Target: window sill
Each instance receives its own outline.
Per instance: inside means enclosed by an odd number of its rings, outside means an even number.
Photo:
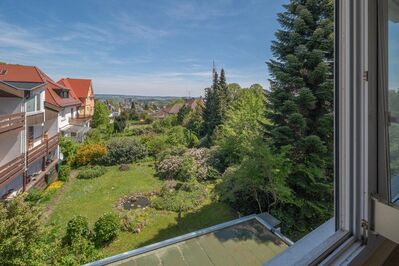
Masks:
[[[326,222],[291,246],[286,250],[276,256],[265,265],[271,266],[292,265],[309,265],[320,262],[325,257],[332,253],[335,250],[351,236],[348,232],[340,231],[335,231],[335,218],[332,218]]]
[[[45,112],[43,111],[32,111],[30,112],[26,112],[27,117],[28,116],[40,114]]]

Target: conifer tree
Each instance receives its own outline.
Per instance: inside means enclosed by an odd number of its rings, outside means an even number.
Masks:
[[[205,89],[205,106],[203,114],[204,124],[204,135],[211,136],[214,130],[217,125],[217,120],[218,120],[217,116],[218,102],[217,104],[218,78],[218,74],[214,68],[213,73],[213,83],[211,87]]]
[[[289,159],[293,162],[293,171],[288,177],[288,184],[294,193],[295,200],[274,211],[274,214],[280,218],[293,239],[299,237],[323,222],[333,215],[333,84],[333,0],[291,0],[288,4],[284,5],[285,11],[278,14],[278,21],[281,27],[275,34],[276,39],[272,44],[273,59],[267,63],[271,74],[271,91],[268,97],[267,115],[271,122],[268,128],[268,134],[277,150],[290,147]]]

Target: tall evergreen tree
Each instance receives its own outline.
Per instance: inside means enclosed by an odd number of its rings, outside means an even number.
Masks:
[[[333,84],[333,12],[334,8],[332,0],[291,0],[288,4],[284,5],[285,11],[278,14],[278,21],[281,27],[275,34],[276,39],[272,45],[274,60],[269,60],[268,65],[271,75],[271,91],[268,97],[268,103],[267,114],[272,124],[268,128],[269,136],[278,150],[288,146],[290,150],[289,157],[293,164],[293,170],[288,177],[288,183],[295,196],[295,201],[282,207],[281,211],[275,210],[274,214],[282,219],[283,223],[294,238],[299,237],[323,222],[333,215]]]
[[[231,101],[228,92],[229,90],[226,81],[225,73],[224,69],[221,70],[220,79],[216,70],[214,68],[213,73],[213,82],[212,87],[205,90],[205,106],[203,114],[204,122],[204,134],[211,138],[214,131],[218,126],[222,124],[229,105]]]
[[[218,79],[218,74],[214,68],[213,73],[213,83],[211,87],[205,89],[205,106],[203,114],[204,124],[204,135],[211,136],[214,130],[217,125],[217,113],[218,105],[217,101]]]

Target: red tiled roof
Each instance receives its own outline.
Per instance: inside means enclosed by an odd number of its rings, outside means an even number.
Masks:
[[[74,91],[78,98],[85,98],[88,96],[93,96],[92,92],[91,95],[87,95],[89,94],[89,89],[91,85],[92,81],[89,79],[84,79],[68,78],[64,78],[57,82],[58,83]]]
[[[42,75],[39,73],[41,72],[37,67],[33,66],[29,66],[10,64],[0,64],[0,79],[1,81],[18,82],[34,82],[41,83],[45,82],[43,79]]]
[[[47,82],[48,84],[46,90],[46,95],[45,100],[51,104],[61,107],[74,106],[80,105],[81,103],[76,96],[73,91],[58,84],[49,78],[48,77]],[[67,98],[62,98],[54,91],[58,89],[64,89],[69,90],[69,97]]]

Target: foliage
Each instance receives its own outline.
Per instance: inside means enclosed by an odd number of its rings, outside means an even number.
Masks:
[[[106,169],[105,167],[96,165],[96,166],[89,167],[79,170],[79,173],[77,177],[79,179],[92,179],[103,175],[106,173]]]
[[[108,154],[104,157],[102,161],[107,165],[124,164],[128,164],[143,158],[147,155],[147,150],[145,146],[139,141],[134,139],[128,138],[116,138],[110,140],[107,145]]]
[[[198,138],[200,137],[202,132],[203,132],[204,121],[202,116],[203,110],[204,109],[200,106],[197,106],[196,109],[189,113],[188,115],[183,122],[183,124],[190,132],[194,132]]]
[[[155,155],[165,150],[175,147],[180,146],[184,146],[186,147],[195,142],[194,136],[190,136],[189,131],[185,128],[181,126],[173,126],[169,128],[163,128],[164,132],[159,134],[150,134],[145,136],[141,138],[143,142],[146,146],[148,150],[150,155]]]
[[[96,128],[102,125],[105,125],[109,123],[109,112],[108,108],[106,104],[100,101],[96,101],[94,107],[94,113],[92,118],[91,127]]]
[[[106,147],[101,144],[85,144],[78,147],[75,158],[75,164],[78,166],[83,166],[89,164],[95,164],[99,162],[107,153],[107,151]]]
[[[207,162],[209,157],[209,153],[208,149],[202,148],[200,149],[188,149],[184,151],[174,149],[170,150],[170,154],[164,153],[157,157],[156,166],[157,173],[160,178],[165,179],[174,179],[184,181],[191,179],[204,180],[211,179],[215,178],[215,171]]]
[[[138,209],[131,211],[129,211],[123,214],[121,219],[122,223],[121,229],[124,231],[136,233],[140,233],[143,228],[149,223],[150,219],[154,214],[154,210],[150,208],[147,208],[143,209]]]
[[[64,239],[65,243],[69,244],[70,245],[77,240],[86,239],[88,239],[90,232],[87,218],[83,216],[75,216],[70,220],[69,220],[67,224],[66,233]]]
[[[112,213],[106,213],[101,216],[95,223],[93,231],[94,231],[94,239],[97,246],[102,246],[111,242],[118,236],[120,228],[120,221],[117,215],[116,215]]]
[[[71,168],[70,164],[63,164],[62,166],[61,164],[58,174],[58,180],[66,182],[68,181],[71,173]]]
[[[204,135],[212,136],[214,131],[223,121],[230,102],[230,98],[228,94],[229,93],[228,86],[226,82],[225,73],[222,68],[219,79],[218,74],[214,69],[213,78],[213,85],[205,90],[205,106],[203,114],[204,126]]]
[[[122,112],[119,116],[115,117],[113,125],[114,131],[118,133],[123,132],[126,127],[128,118],[128,114],[126,112]]]
[[[46,191],[33,189],[27,193],[24,199],[25,201],[26,202],[35,204],[40,203],[48,202],[50,200],[51,196],[54,192],[54,189],[53,191],[45,190]]]
[[[186,117],[190,114],[191,110],[191,108],[189,106],[185,105],[182,106],[184,107],[181,107],[177,115],[176,120],[177,124],[182,125]]]
[[[285,10],[277,16],[281,27],[276,33],[276,39],[271,46],[275,59],[269,61],[268,65],[271,76],[271,90],[268,96],[268,104],[267,115],[271,122],[267,127],[269,136],[278,152],[289,146],[289,152],[286,156],[292,159],[292,171],[287,178],[288,184],[295,196],[295,201],[283,205],[284,215],[278,215],[287,232],[295,234],[294,238],[298,237],[321,224],[333,215],[333,72],[334,6],[331,0],[312,1],[292,0],[284,6]]]
[[[201,205],[207,196],[208,192],[205,186],[194,179],[192,179],[182,185],[177,191],[164,190],[160,197],[153,200],[151,204],[154,208],[164,210],[179,212],[183,212],[195,209]]]
[[[95,248],[94,244],[89,240],[82,237],[78,237],[68,245],[59,246],[56,254],[52,257],[50,265],[81,265],[89,263],[102,258],[102,254],[99,250]]]
[[[215,144],[220,146],[220,151],[225,158],[226,165],[231,165],[240,162],[243,157],[248,153],[251,147],[251,143],[262,135],[264,131],[263,127],[267,122],[264,116],[266,99],[262,87],[253,87],[249,89],[241,89],[238,93],[238,95],[226,113],[225,121],[215,133]]]
[[[223,199],[227,201],[236,208],[245,213],[262,212],[269,211],[279,203],[291,202],[292,198],[291,190],[286,183],[286,178],[291,171],[290,162],[284,155],[276,155],[272,153],[266,143],[262,139],[257,139],[251,144],[252,148],[242,161],[240,165],[236,165],[228,168],[223,176],[224,181],[218,185],[219,193]]]
[[[26,204],[21,196],[6,204],[0,204],[0,265],[47,265],[48,260],[52,255],[52,250],[51,245],[48,244],[47,239],[48,234],[45,230],[40,219],[40,209],[39,209],[33,205]]]
[[[79,145],[74,139],[67,137],[61,137],[60,145],[61,151],[64,157],[64,161],[68,164],[70,164],[74,161],[74,157],[76,153],[77,149]]]
[[[64,182],[60,180],[59,180],[52,182],[45,190],[46,192],[59,189],[60,188],[63,186]]]
[[[113,125],[109,123],[108,124],[99,126],[95,128],[90,129],[90,130],[86,136],[85,140],[85,144],[103,144],[108,140],[109,140],[112,134],[113,130]]]

